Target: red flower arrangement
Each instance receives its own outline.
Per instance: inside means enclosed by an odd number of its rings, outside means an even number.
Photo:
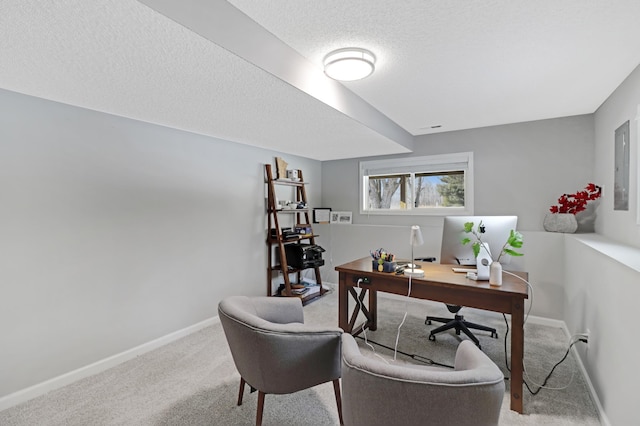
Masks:
[[[571,194],[565,194],[558,198],[558,205],[550,206],[550,213],[565,213],[574,214],[585,210],[588,202],[597,199],[601,196],[601,187],[592,183],[589,183],[584,190]]]

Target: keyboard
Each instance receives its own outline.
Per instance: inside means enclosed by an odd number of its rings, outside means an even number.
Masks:
[[[469,268],[453,267],[452,270],[457,273],[463,273],[472,272],[477,273],[477,269],[473,268]]]

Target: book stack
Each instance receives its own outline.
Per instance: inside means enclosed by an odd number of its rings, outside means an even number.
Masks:
[[[291,293],[294,295],[303,295],[309,291],[309,289],[308,287],[296,288],[295,287],[291,289]]]
[[[314,283],[304,281],[301,283],[297,283],[291,284],[291,294],[294,296],[308,296],[320,292],[321,286]],[[285,285],[281,283],[278,289],[278,294],[284,294]]]

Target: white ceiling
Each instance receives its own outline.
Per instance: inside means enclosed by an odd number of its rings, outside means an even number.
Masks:
[[[594,112],[640,62],[640,0],[406,0],[393,2],[389,0],[185,0],[178,2],[171,0],[0,0],[0,88],[126,117],[320,160],[410,152],[415,135],[575,115]],[[371,49],[378,58],[375,74],[361,81],[339,84],[322,75],[321,63],[325,53],[347,45]]]

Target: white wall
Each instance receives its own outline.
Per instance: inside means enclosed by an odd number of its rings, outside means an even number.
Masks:
[[[605,190],[596,223],[597,235],[590,238],[568,237],[565,250],[566,272],[565,295],[565,321],[570,331],[591,329],[591,342],[588,349],[580,351],[581,357],[602,403],[605,412],[612,425],[637,424],[637,374],[633,371],[640,348],[640,344],[634,333],[635,314],[640,296],[640,229],[636,222],[638,211],[638,128],[635,120],[640,99],[640,67],[631,74],[595,113],[595,181],[604,184]],[[613,211],[614,154],[614,130],[627,120],[630,121],[631,150],[630,173],[630,202],[628,211]]]
[[[640,297],[640,249],[618,244],[605,236],[590,234],[566,236],[565,257],[566,267],[565,294],[565,321],[570,332],[590,331],[590,342],[586,349],[581,344],[578,348],[583,363],[611,425],[628,425],[637,423],[637,380],[639,376],[634,369],[640,350],[640,345],[635,332],[637,304]]]
[[[321,163],[294,157],[0,90],[0,337],[0,398],[41,382],[127,350],[217,315],[217,302],[229,294],[266,294],[265,193],[263,163],[274,163],[274,156],[281,156],[293,167],[302,168],[308,182],[307,192],[313,206],[320,200]]]

